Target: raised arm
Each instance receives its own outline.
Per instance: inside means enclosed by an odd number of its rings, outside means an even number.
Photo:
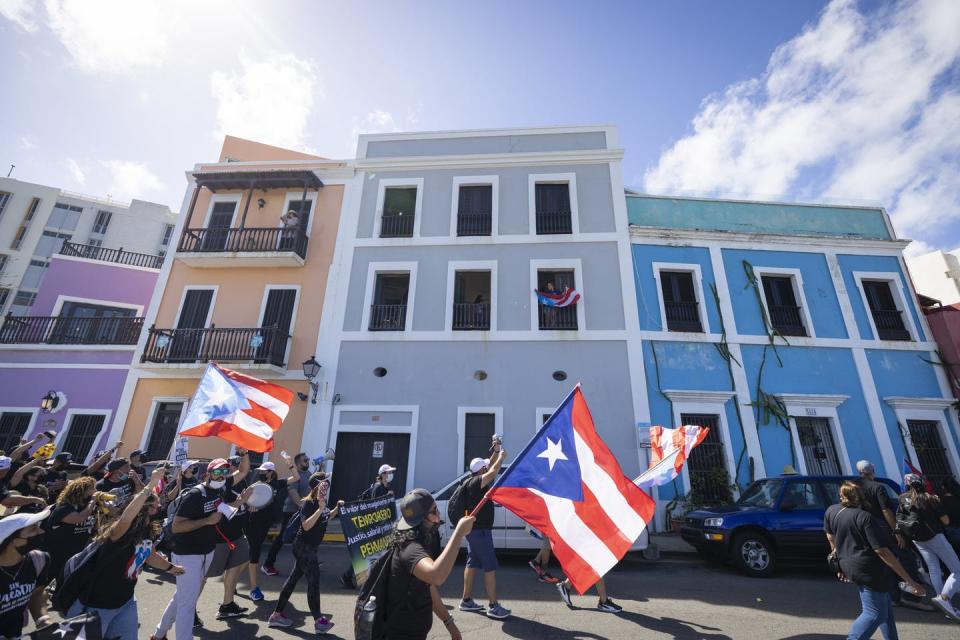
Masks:
[[[35,459],[24,465],[14,473],[10,481],[10,487],[15,487],[20,484],[25,474],[32,469],[38,467],[43,461],[39,459]]]
[[[502,447],[498,447],[487,471],[481,477],[481,487],[485,487],[492,483],[496,479],[506,454]]]
[[[85,509],[79,512],[68,514],[62,518],[62,522],[73,525],[80,524],[86,521],[93,513],[96,507],[96,500],[91,499],[89,503]]]
[[[19,446],[10,453],[9,455],[11,462],[15,462],[21,458],[25,454],[45,435],[43,434],[39,434],[32,439]]]
[[[459,520],[448,543],[436,560],[424,558],[419,561],[414,568],[413,573],[420,580],[434,586],[441,586],[448,577],[456,561],[462,539],[472,530],[476,518],[469,516],[465,516]]]
[[[236,483],[243,479],[248,475],[250,468],[250,464],[248,451],[244,449],[240,449],[237,453],[240,457],[240,464],[237,471],[232,474],[232,476],[235,484]]]
[[[158,467],[152,473],[147,486],[137,493],[131,501],[124,509],[116,526],[111,530],[110,539],[117,542],[129,529],[145,503],[148,497],[153,491],[165,471],[162,467]]]

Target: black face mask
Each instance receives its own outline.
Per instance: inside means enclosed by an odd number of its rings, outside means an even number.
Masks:
[[[265,473],[260,473],[262,474],[258,474],[258,480],[262,482],[268,482],[269,480],[269,474]]]
[[[44,534],[40,534],[27,538],[20,538],[27,543],[16,548],[22,555],[24,555],[33,550],[42,549]]]

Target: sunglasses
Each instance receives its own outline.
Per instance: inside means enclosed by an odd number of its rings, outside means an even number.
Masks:
[[[226,468],[218,468],[209,472],[213,476],[225,476],[230,474],[230,470]]]

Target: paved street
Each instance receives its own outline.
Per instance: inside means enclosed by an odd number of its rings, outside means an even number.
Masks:
[[[713,639],[738,638],[809,640],[843,637],[859,607],[855,588],[834,581],[825,573],[799,569],[784,569],[775,579],[759,580],[743,577],[729,567],[706,564],[692,555],[671,554],[656,562],[630,559],[606,577],[611,596],[625,608],[623,614],[613,615],[589,609],[571,610],[562,605],[553,586],[538,583],[525,563],[526,556],[506,557],[498,577],[501,602],[513,610],[514,617],[500,623],[476,614],[454,613],[465,638],[540,638],[561,639],[588,638]],[[262,578],[261,584],[269,600],[254,608],[255,615],[228,624],[214,619],[223,590],[219,581],[209,583],[198,608],[206,627],[197,637],[209,639],[290,638],[312,637],[312,622],[307,612],[303,586],[297,591],[287,612],[299,625],[288,631],[270,629],[265,625],[283,578]],[[322,604],[336,624],[331,637],[352,638],[353,593],[340,588],[336,577],[347,564],[343,547],[329,544],[321,547],[321,558],[325,563]],[[960,626],[937,614],[897,609],[901,639],[956,640],[960,635]],[[141,614],[141,638],[148,638],[172,590],[173,585],[145,572],[137,591]],[[461,591],[462,559],[441,592],[449,605],[455,604]],[[575,597],[575,603],[588,608],[596,605],[596,595]],[[292,557],[286,550],[277,566],[285,571],[291,566]],[[449,635],[436,623],[430,638],[443,639]],[[252,606],[243,587],[238,602],[243,606]]]

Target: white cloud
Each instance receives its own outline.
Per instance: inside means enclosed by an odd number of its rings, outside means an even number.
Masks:
[[[913,240],[904,250],[904,256],[908,258],[914,257],[930,253],[936,250],[936,248],[923,241],[917,240]]]
[[[254,59],[241,52],[239,57],[240,69],[228,72],[216,71],[210,75],[212,93],[217,103],[217,129],[214,134],[217,140],[228,134],[287,148],[306,149],[307,126],[316,95],[323,96],[314,63],[297,57],[291,53],[271,53]]]
[[[81,188],[85,186],[86,180],[86,175],[77,161],[72,158],[67,158],[65,161],[65,165],[71,177]]]
[[[138,162],[113,160],[101,163],[110,171],[110,182],[107,190],[110,197],[116,200],[129,200],[134,198],[145,199],[148,192],[160,192],[166,187],[155,174],[150,170],[146,164]]]
[[[870,14],[860,14],[854,0],[835,0],[825,9],[817,22],[773,52],[764,75],[732,85],[719,94],[706,97],[692,123],[693,131],[663,152],[656,165],[644,174],[646,191],[724,195],[880,200],[888,207],[899,230],[923,234],[960,216],[960,92],[940,80],[958,64],[960,40],[956,35],[960,19],[960,1],[930,0],[897,3]]]
[[[32,140],[30,136],[22,136],[19,142],[19,146],[20,150],[25,151],[31,151],[37,148],[38,145]]]
[[[379,133],[396,132],[400,131],[395,118],[390,112],[380,109],[374,109],[361,118],[357,116],[353,118],[352,136],[355,137],[362,134]]]
[[[36,4],[31,0],[0,0],[0,16],[1,16],[15,23],[27,32],[34,32],[38,29],[37,19]]]

